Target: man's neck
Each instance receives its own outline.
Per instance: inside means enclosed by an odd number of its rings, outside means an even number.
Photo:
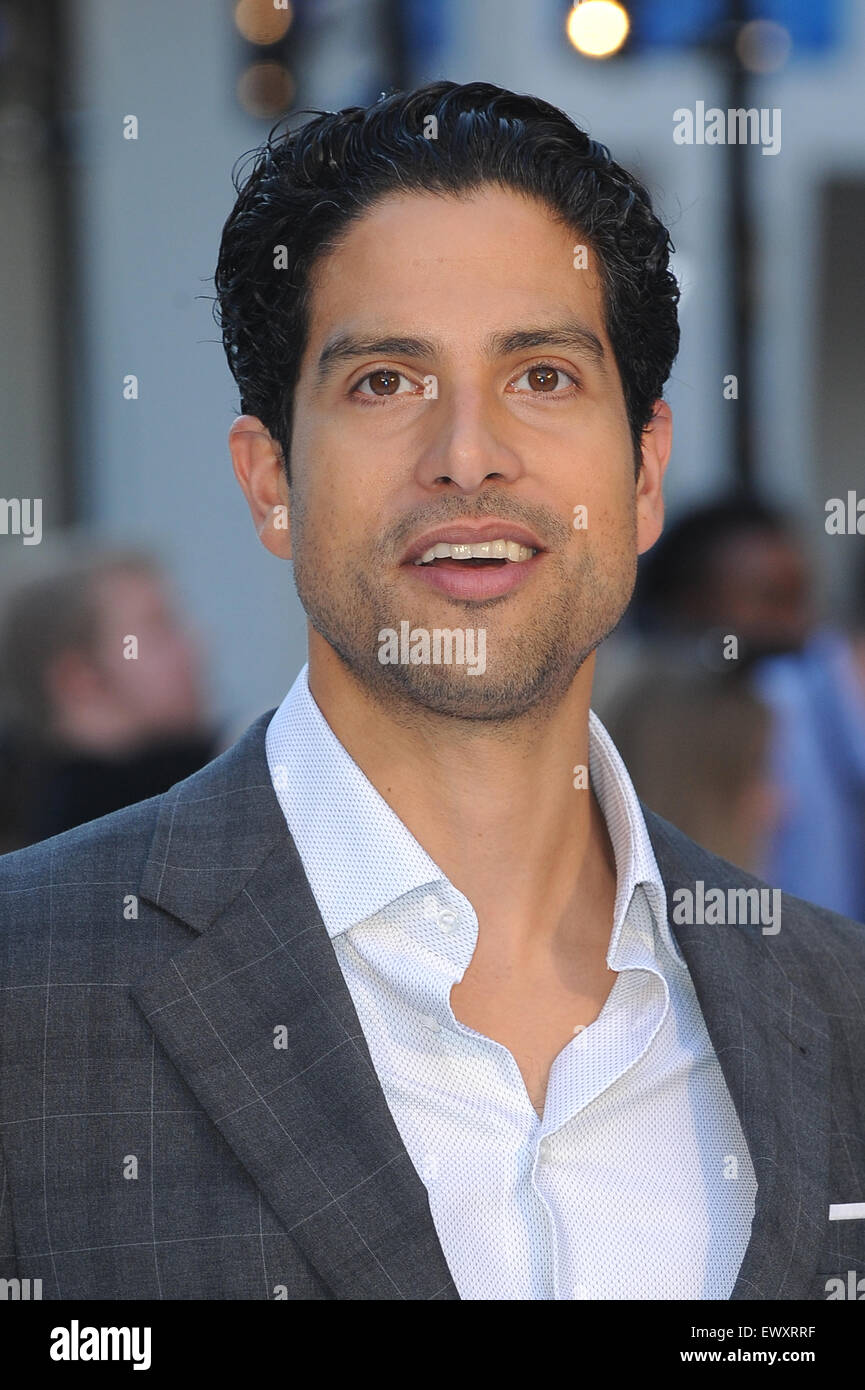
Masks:
[[[495,921],[497,934],[515,957],[551,943],[588,908],[606,919],[615,893],[615,865],[604,819],[588,783],[589,745],[588,720],[594,657],[589,657],[556,707],[506,726],[425,716],[416,721],[400,717],[366,690],[319,637],[310,647],[309,687],[327,722],[362,771],[452,883],[472,903],[480,922]]]

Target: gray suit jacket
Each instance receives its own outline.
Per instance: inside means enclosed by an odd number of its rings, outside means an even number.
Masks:
[[[425,1191],[388,1110],[352,1001],[271,785],[264,748],[270,711],[223,755],[170,792],[0,859],[0,1278],[41,1279],[45,1299],[458,1299],[437,1235]],[[830,1203],[865,1202],[865,927],[787,897],[777,936],[749,926],[674,926],[746,1137],[759,1184],[752,1234],[732,1296],[736,1299],[826,1298],[826,1279],[865,1274],[865,1220],[828,1221]],[[701,849],[647,810],[648,827],[668,893],[687,885],[749,886],[758,882]]]

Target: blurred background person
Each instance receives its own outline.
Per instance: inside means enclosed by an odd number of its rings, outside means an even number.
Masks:
[[[861,558],[855,585],[855,605],[851,622],[850,639],[856,676],[864,700],[865,698],[865,554]]]
[[[716,675],[656,668],[645,672],[632,681],[606,716],[607,726],[628,767],[641,800],[710,851],[751,872],[760,872],[777,819],[778,803],[769,768],[771,717],[768,710],[744,685]]]
[[[690,510],[676,520],[644,560],[634,605],[630,674],[619,679],[620,692],[643,662],[715,672],[746,683],[771,713],[768,760],[779,806],[776,825],[754,870],[774,886],[859,920],[865,920],[865,698],[851,641],[845,632],[819,621],[810,564],[795,527],[781,512],[749,496],[733,496]],[[693,815],[692,790],[681,784],[682,813],[671,803],[670,820],[684,826],[683,815]]]
[[[0,624],[0,841],[3,852],[28,844],[163,791],[205,764],[218,750],[204,695],[202,664],[197,645],[182,623],[157,563],[145,554],[116,549],[85,556],[68,553],[36,575],[23,576],[6,596]]]
[[[694,658],[718,670],[747,668],[769,656],[802,650],[816,622],[810,564],[792,524],[778,511],[750,495],[733,495],[688,510],[670,524],[656,547],[644,557],[635,598],[634,620],[644,632],[685,649],[692,647]],[[738,646],[735,660],[725,659],[721,639],[728,634],[736,636]]]

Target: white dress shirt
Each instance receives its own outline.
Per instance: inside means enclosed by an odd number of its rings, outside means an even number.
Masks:
[[[607,963],[619,975],[597,1019],[574,1037],[553,1060],[542,1118],[538,1118],[510,1049],[457,1020],[449,996],[472,959],[479,929],[475,912],[384,800],[336,737],[310,694],[305,665],[268,726],[266,746],[271,778],[354,1004],[394,1122],[425,1186],[441,1246],[461,1299],[727,1299],[732,1291],[750,1235],[756,1184],[749,1152],[684,963],[668,925],[665,892],[637,797],[621,759],[599,719],[591,712],[589,775],[610,835],[616,861],[617,889]]]

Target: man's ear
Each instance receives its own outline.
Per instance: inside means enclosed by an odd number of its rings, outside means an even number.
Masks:
[[[663,528],[664,508],[662,485],[672,446],[672,413],[667,403],[660,399],[655,402],[651,419],[643,432],[641,442],[641,464],[636,487],[638,555],[644,553],[656,542]]]
[[[257,417],[242,414],[234,420],[229,432],[229,444],[234,472],[246,498],[258,536],[264,546],[280,559],[291,559],[290,520],[290,496],[280,447]]]

